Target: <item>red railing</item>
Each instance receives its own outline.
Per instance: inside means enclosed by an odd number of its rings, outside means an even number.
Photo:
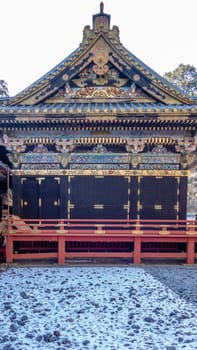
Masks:
[[[197,229],[197,220],[138,220],[116,219],[22,219],[18,217],[14,218],[10,217],[8,221],[8,232],[13,233],[34,233],[47,234],[51,233],[76,234],[96,234],[100,233],[105,234],[117,234],[124,235],[125,233],[134,234],[142,234],[147,235],[152,234],[156,235],[161,234],[187,234],[196,233]]]
[[[117,257],[130,258],[135,264],[139,264],[143,258],[177,258],[186,259],[187,263],[193,264],[197,255],[196,251],[197,239],[197,221],[193,220],[137,220],[115,219],[24,219],[17,217],[10,217],[8,220],[8,229],[4,234],[6,238],[6,262],[12,262],[18,259],[56,258],[60,264],[64,263],[66,258],[109,257]],[[35,248],[35,253],[31,250],[19,254],[15,249],[16,242],[34,242],[34,247],[36,247],[36,242],[54,242],[55,251],[48,249],[46,252],[42,249],[39,253]],[[129,252],[125,247],[125,252],[122,248],[118,251],[112,251],[109,249],[98,251],[88,250],[91,242],[106,242],[106,244],[126,242],[132,244],[132,248]],[[159,247],[163,244],[168,245],[181,244],[185,247],[183,251],[170,249],[166,252],[160,251],[160,248],[152,252],[150,248],[152,243]],[[72,243],[77,241],[82,247],[83,242],[88,242],[86,251],[79,250],[71,251],[67,249],[68,242]]]

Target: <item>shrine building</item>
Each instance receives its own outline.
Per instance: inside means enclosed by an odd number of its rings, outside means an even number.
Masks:
[[[83,38],[78,48],[46,74],[14,97],[0,99],[0,160],[7,170],[0,170],[2,176],[0,186],[5,189],[5,181],[10,178],[6,188],[12,191],[12,204],[9,214],[25,219],[49,219],[140,220],[185,220],[187,211],[187,186],[190,164],[196,162],[197,136],[197,102],[159,75],[124,47],[120,40],[118,26],[110,27],[110,16],[104,12],[104,6],[101,2],[99,13],[94,15],[92,27],[86,25],[83,31]]]

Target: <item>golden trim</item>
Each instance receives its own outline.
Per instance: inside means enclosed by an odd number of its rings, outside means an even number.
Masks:
[[[39,185],[41,185],[42,181],[45,180],[45,177],[39,177],[35,179],[37,180]]]
[[[101,169],[95,170],[84,170],[78,169],[74,170],[70,169],[59,169],[55,170],[51,169],[36,170],[32,169],[17,169],[19,170],[14,170],[12,171],[12,175],[19,176],[29,176],[33,175],[36,176],[53,176],[51,175],[58,176],[64,176],[64,175],[72,177],[79,176],[90,176],[88,175],[95,176],[139,176],[162,176],[164,177],[169,176],[175,177],[187,176],[187,178],[190,174],[190,170],[99,170]],[[140,179],[137,181],[140,182]]]
[[[94,209],[103,209],[104,207],[104,205],[102,204],[94,204],[93,208],[94,206]]]
[[[156,204],[155,206],[154,204],[154,209],[157,210],[162,210],[162,205],[158,204]]]
[[[96,229],[94,232],[96,234],[105,234],[105,230],[103,230],[103,225],[101,224],[96,224],[94,225]]]
[[[59,229],[55,232],[62,234],[61,233],[63,234],[67,234],[69,232],[67,231],[69,230]]]
[[[78,145],[81,144],[115,144],[125,144],[126,142],[126,140],[120,137],[106,137],[100,136],[96,137],[94,136],[92,137],[82,137],[78,139],[77,139],[73,142]]]
[[[105,234],[106,232],[106,231],[101,229],[99,230],[95,230],[94,233],[97,234]]]
[[[179,203],[177,202],[178,203],[173,206],[174,210],[176,210],[178,213],[179,209]]]
[[[59,185],[60,183],[60,177],[54,177],[54,181],[55,179],[58,183]]]
[[[165,235],[169,235],[170,233],[170,231],[165,230],[161,230],[160,232],[159,230],[159,234]]]
[[[134,230],[130,233],[135,234],[143,234],[143,232],[139,230]]]
[[[71,203],[70,202],[69,200],[68,203],[68,208],[70,209],[74,209],[75,207],[75,205]]]
[[[161,115],[158,116],[158,120],[162,120],[166,121],[167,120],[171,120],[175,121],[176,120],[181,121],[179,120],[183,121],[188,120],[189,114],[185,114],[181,113],[178,115],[173,114],[175,113],[171,113],[169,114],[171,115],[167,116],[164,114],[169,112],[165,111],[165,113]],[[159,112],[161,112],[160,109]]]
[[[21,178],[21,184],[24,184],[22,183],[28,179],[26,178]]]

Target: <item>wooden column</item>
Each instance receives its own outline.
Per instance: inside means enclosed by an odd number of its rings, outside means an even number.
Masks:
[[[65,262],[65,237],[63,236],[59,236],[58,239],[58,264],[64,264]]]
[[[194,264],[195,254],[195,239],[194,237],[190,237],[188,238],[187,247],[187,264]]]
[[[7,235],[6,238],[6,263],[13,263],[13,237],[12,237],[9,235]]]
[[[141,238],[140,236],[136,236],[134,239],[134,248],[133,263],[136,264],[140,264],[141,262]]]

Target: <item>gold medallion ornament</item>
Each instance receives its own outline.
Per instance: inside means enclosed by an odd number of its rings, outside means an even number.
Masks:
[[[135,74],[133,77],[134,81],[139,81],[140,79],[140,75],[139,74]]]
[[[102,76],[106,74],[109,70],[108,64],[107,64],[109,60],[108,51],[107,49],[106,51],[107,46],[105,41],[101,38],[96,44],[93,51],[93,63],[94,61],[93,71],[100,76]]]

